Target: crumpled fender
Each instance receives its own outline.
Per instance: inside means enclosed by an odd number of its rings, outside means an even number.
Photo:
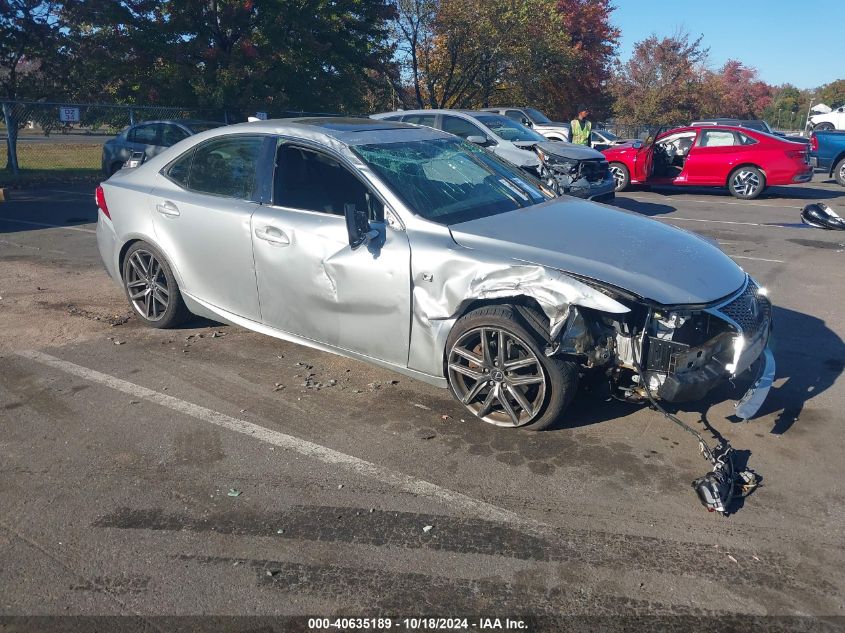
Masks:
[[[411,355],[411,367],[430,371],[433,367],[414,366],[414,360],[434,362],[437,353],[437,363],[442,363],[442,351],[451,326],[472,301],[498,299],[504,300],[526,297],[535,299],[549,320],[551,337],[556,337],[565,323],[571,306],[581,306],[612,314],[629,313],[629,308],[592,287],[560,271],[532,264],[479,261],[477,252],[471,259],[453,251],[454,257],[443,259],[437,264],[415,274],[413,290],[414,320]],[[430,356],[420,348],[414,349],[414,341],[430,349]]]

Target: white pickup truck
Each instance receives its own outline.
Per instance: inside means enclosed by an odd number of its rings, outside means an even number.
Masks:
[[[810,109],[817,114],[810,116],[809,121],[811,129],[820,131],[831,130],[845,130],[845,106],[841,106],[835,109],[832,109],[822,103]]]

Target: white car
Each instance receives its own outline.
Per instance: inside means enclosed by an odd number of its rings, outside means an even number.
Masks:
[[[554,141],[569,141],[571,134],[571,128],[569,123],[557,122],[552,121],[541,112],[533,108],[521,107],[502,107],[500,108],[483,108],[484,111],[499,113],[526,126],[531,128],[548,139]]]
[[[480,112],[443,109],[397,111],[370,115],[374,119],[397,121],[435,128],[458,136],[472,143],[485,147],[498,156],[524,169],[537,173],[540,165],[540,161],[533,149],[537,144],[547,141],[544,137],[532,130],[503,116],[490,112]]]
[[[820,104],[812,109],[819,113],[809,117],[809,122],[813,130],[845,130],[845,106],[841,106],[835,109],[831,109],[826,106]]]

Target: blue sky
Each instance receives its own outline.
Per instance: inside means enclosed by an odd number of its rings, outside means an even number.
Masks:
[[[845,40],[845,3],[840,0],[825,0],[813,3],[784,0],[615,0],[616,9],[612,15],[612,21],[622,32],[619,53],[623,61],[628,59],[635,43],[654,33],[659,36],[672,36],[680,29],[686,30],[693,38],[703,34],[703,45],[710,48],[709,64],[717,68],[728,59],[734,58],[758,69],[761,79],[772,84],[792,83],[800,88],[813,88],[845,76],[841,69],[842,47]]]

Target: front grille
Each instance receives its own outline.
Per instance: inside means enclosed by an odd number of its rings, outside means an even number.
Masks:
[[[758,294],[758,286],[750,279],[745,289],[737,298],[718,308],[718,311],[739,327],[743,333],[749,336],[755,336],[763,326],[771,320],[771,305],[766,297]]]
[[[607,177],[608,169],[608,161],[601,159],[588,159],[580,162],[580,171],[581,175],[591,182],[601,182]]]

